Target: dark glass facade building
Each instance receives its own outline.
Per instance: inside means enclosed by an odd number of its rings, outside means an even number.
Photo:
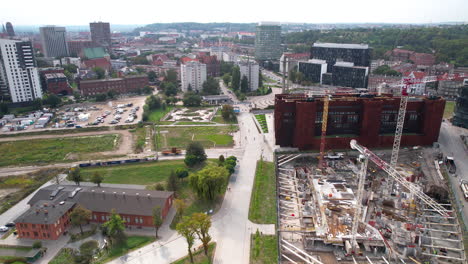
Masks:
[[[453,125],[465,128],[468,128],[468,79],[464,79],[464,85],[460,90],[460,92],[458,98],[457,97],[456,103],[453,120],[452,121]]]
[[[370,50],[368,45],[360,44],[351,44],[329,43],[314,43],[311,49],[311,59],[316,59],[325,60],[328,65],[327,71],[332,73],[332,68],[335,63],[340,61],[349,62],[353,62],[355,66],[370,67]]]

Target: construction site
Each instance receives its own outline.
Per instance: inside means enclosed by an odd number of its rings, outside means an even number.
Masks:
[[[320,153],[305,153],[297,151],[279,152],[276,157],[277,169],[277,199],[280,263],[324,263],[328,264],[341,263],[422,263],[466,263],[463,236],[445,177],[447,173],[437,146],[400,148],[405,120],[408,98],[404,89],[396,109],[392,149],[374,151],[359,143],[360,137],[350,137],[346,140],[349,150],[334,154],[327,145],[328,111],[329,101],[333,100],[333,96],[325,96],[320,99],[323,108],[321,120]]]

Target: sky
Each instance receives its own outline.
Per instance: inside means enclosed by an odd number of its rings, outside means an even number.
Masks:
[[[93,21],[102,21],[114,24],[142,24],[180,22],[238,22],[243,23],[264,21],[310,23],[425,23],[450,22],[468,22],[468,0],[291,0],[287,1],[271,0],[144,0],[82,0],[74,1],[52,0],[25,0],[21,1],[3,0],[0,9],[0,23],[11,22],[15,25],[85,25]]]

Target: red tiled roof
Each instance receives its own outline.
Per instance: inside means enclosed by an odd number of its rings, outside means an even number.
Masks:
[[[182,57],[180,60],[181,63],[184,64],[190,61],[200,61],[197,59],[192,59],[188,57]]]
[[[206,56],[201,56],[198,58],[200,62],[205,63],[203,64],[208,64],[217,63],[218,61],[217,62],[217,57],[215,55],[211,56],[208,56],[204,55]]]
[[[391,51],[394,53],[405,53],[412,54],[415,52],[413,51],[402,49],[401,49],[396,48]]]
[[[404,76],[410,76],[411,74],[413,75],[415,79],[421,79],[425,77],[427,75],[423,72],[417,71],[413,71],[411,72],[406,72],[405,71]]]
[[[85,60],[83,63],[86,67],[87,68],[102,67],[100,68],[106,69],[110,69],[111,65],[109,61],[107,59],[103,58],[95,58],[97,59]]]

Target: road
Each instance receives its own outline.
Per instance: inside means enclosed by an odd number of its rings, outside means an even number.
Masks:
[[[455,188],[455,192],[456,197],[461,203],[463,207],[462,210],[463,210],[464,218],[468,220],[468,202],[465,200],[460,188],[458,188],[459,182],[462,179],[468,181],[468,151],[461,139],[460,135],[464,134],[468,134],[468,130],[463,128],[453,126],[448,122],[443,122],[441,128],[439,137],[439,141],[440,147],[444,154],[444,156],[448,155],[454,157],[457,170],[456,174],[459,176],[455,177],[452,173],[450,175],[452,182],[456,184]],[[464,223],[468,226],[468,222]]]

